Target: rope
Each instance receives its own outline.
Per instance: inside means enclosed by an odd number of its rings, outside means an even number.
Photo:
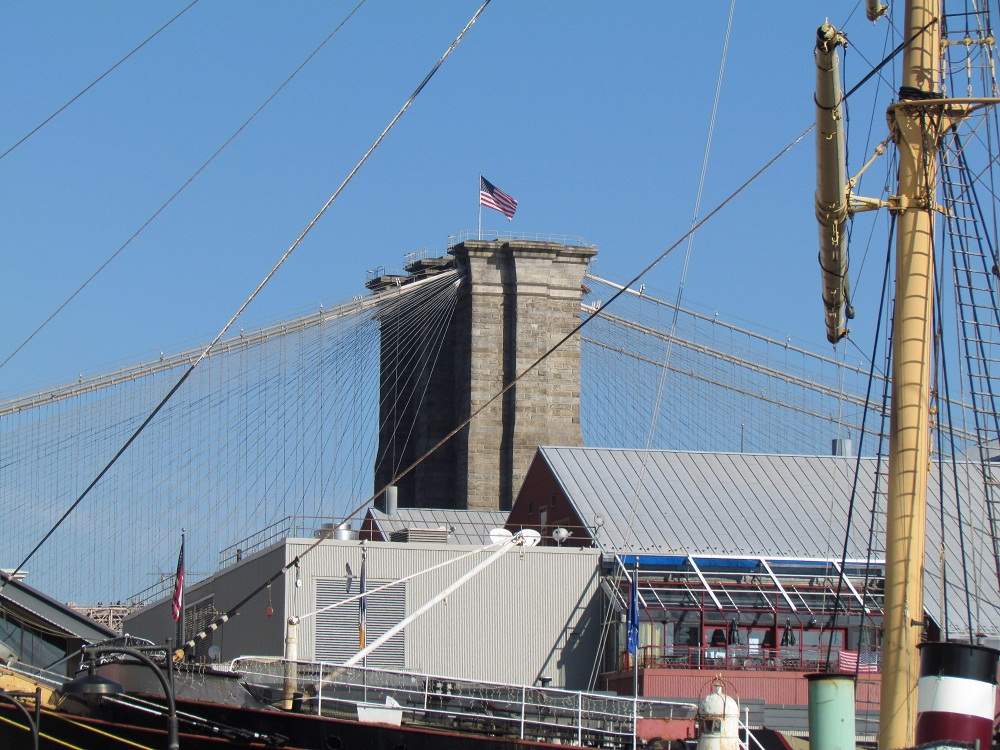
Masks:
[[[11,575],[15,576],[79,505],[175,394],[201,362],[222,339],[243,313],[300,245],[409,108],[434,75],[452,53],[492,0],[484,0],[466,24],[369,147],[319,209],[231,316],[208,345],[202,351],[93,480],[50,528],[32,550],[18,565]],[[6,584],[6,579],[0,586],[1,592]]]
[[[892,254],[892,247],[895,231],[895,216],[893,213],[890,223],[880,299],[873,345],[865,402],[863,409],[851,491],[849,498],[836,593],[834,610],[829,631],[835,632],[844,582],[846,577],[845,568],[848,555],[854,510],[860,473],[862,450],[866,432],[865,426],[870,406],[871,393],[874,380],[875,363],[885,307]],[[832,649],[828,647],[826,657],[826,671],[829,671],[830,659]],[[862,601],[862,612],[866,609]],[[875,481],[877,492],[878,476]]]
[[[459,556],[434,565],[377,587],[325,606],[311,612],[298,616],[298,622],[361,599],[367,596],[406,582],[415,578],[459,562],[488,550],[497,545],[491,544],[463,554]]]
[[[388,482],[347,514],[343,521],[349,521],[366,508],[390,486],[399,481],[471,423],[475,418],[508,392],[522,379],[533,371],[546,359],[601,314],[602,310],[620,297],[673,252],[701,227],[713,218],[812,132],[816,125],[810,123],[762,164],[685,232],[642,267],[634,277],[614,293],[602,307],[591,312],[578,324],[461,422]],[[255,596],[266,589],[320,545],[324,539],[318,538],[301,553],[285,564],[242,598],[208,627],[186,643],[184,647],[193,648],[197,642],[222,626]],[[915,38],[932,25],[933,21],[895,49],[876,69],[883,67]],[[845,99],[859,89],[875,72],[871,72],[865,76],[844,95]],[[478,16],[485,4],[477,12]]]
[[[522,543],[521,539],[516,538],[503,541],[498,548],[487,558],[479,563],[412,613],[407,616],[349,659],[343,663],[345,667],[352,667],[364,659],[371,653],[393,637],[411,623],[431,609],[489,566],[495,563],[507,552]]]
[[[197,179],[200,175],[244,130],[324,47],[354,15],[367,0],[361,0],[354,7],[340,22],[306,57],[223,142],[174,192],[170,194],[138,228],[66,298],[20,343],[0,363],[0,370],[26,346],[109,265],[167,208]]]
[[[197,4],[200,0],[193,0],[191,2],[122,57],[105,70],[97,77],[59,107],[0,154],[0,161],[25,142],[121,65]]]
[[[638,522],[637,509],[640,494],[648,475],[649,451],[653,442],[662,406],[663,393],[669,369],[674,339],[676,332],[694,244],[695,233],[688,234],[682,266],[682,270],[673,307],[669,337],[660,370],[647,434],[639,472],[635,486],[629,523],[630,547],[635,541],[635,526]],[[711,150],[730,43],[736,0],[730,0],[728,15],[720,63],[715,88],[692,217],[692,226],[696,223],[700,211],[709,164]]]
[[[44,711],[45,715],[50,717],[57,718],[77,727],[116,741],[139,750],[155,750],[150,747],[111,733],[94,726],[89,725],[69,718],[61,713],[49,711]]]
[[[71,750],[86,750],[70,743],[40,731],[37,735],[41,738]],[[31,733],[30,727],[13,720],[0,716],[0,722],[9,725],[26,732]],[[150,747],[145,750],[152,750]]]

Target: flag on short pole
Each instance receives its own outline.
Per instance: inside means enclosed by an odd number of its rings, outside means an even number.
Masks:
[[[363,650],[366,646],[366,622],[367,598],[365,595],[367,587],[366,554],[363,550],[360,577],[360,584],[359,613],[358,628],[359,648]]]
[[[175,575],[175,583],[172,601],[172,618],[175,622],[179,622],[183,613],[183,591],[185,574],[184,563],[184,537],[182,533],[182,540]]]
[[[878,654],[871,651],[862,651],[859,655],[859,651],[841,649],[838,654],[838,671],[842,672],[851,673],[855,672],[862,673],[873,673],[879,671],[878,658]]]
[[[632,575],[629,608],[627,618],[627,652],[633,656],[637,653],[639,642],[639,618],[638,595],[638,575],[636,570]]]
[[[511,221],[516,211],[518,203],[516,199],[501,190],[485,178],[481,176],[480,195],[480,205],[496,210],[506,216]]]

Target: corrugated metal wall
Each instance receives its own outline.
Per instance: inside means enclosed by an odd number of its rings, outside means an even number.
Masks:
[[[283,651],[284,625],[285,579],[280,578],[271,586],[270,599],[274,612],[269,618],[265,611],[269,599],[267,590],[257,595],[241,609],[240,614],[214,635],[214,644],[220,646],[223,660],[228,660],[240,655],[280,655]],[[186,589],[186,602],[190,604],[209,596],[214,596],[213,606],[220,611],[226,611],[269,576],[274,574],[285,561],[285,550],[283,544],[252,556],[240,563]],[[168,598],[143,609],[125,620],[123,631],[161,644],[168,637],[175,638],[175,624],[171,617],[171,599]]]
[[[601,611],[598,593],[600,553],[595,549],[537,548],[512,550],[409,627],[405,633],[406,670],[495,681],[533,684],[539,677],[551,677],[553,686],[583,687],[589,677],[599,638]],[[326,540],[300,563],[301,588],[292,585],[294,570],[289,573],[286,612],[299,615],[315,610],[315,579],[345,576],[348,563],[356,576],[361,568],[361,543]],[[472,550],[468,546],[367,542],[368,579],[396,579]],[[478,556],[412,580],[407,584],[406,611],[412,613],[485,556]],[[304,619],[300,629],[300,657],[313,658],[316,617]],[[287,560],[304,551],[312,540],[288,540]]]

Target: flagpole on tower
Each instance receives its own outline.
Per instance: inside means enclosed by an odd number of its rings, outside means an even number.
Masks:
[[[478,238],[481,242],[482,238],[482,198],[481,194],[482,188],[482,175],[480,175],[479,195],[478,206]]]

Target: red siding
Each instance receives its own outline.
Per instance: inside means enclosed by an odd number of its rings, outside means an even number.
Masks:
[[[555,545],[550,535],[553,528],[564,527],[573,533],[563,546],[591,546],[591,537],[553,476],[549,467],[539,452],[536,452],[507,520],[507,528],[513,532],[524,528],[532,528],[541,532],[543,545]],[[546,510],[545,528],[542,528],[542,510]]]
[[[737,700],[758,700],[777,705],[808,705],[808,684],[802,672],[726,671],[720,673]],[[706,670],[666,669],[640,669],[640,692],[643,696],[671,700],[698,700],[710,691],[711,683],[717,673]],[[874,701],[877,706],[879,681],[879,675],[860,674],[858,678],[858,702]],[[632,694],[633,674],[623,672],[606,676],[608,689],[623,694]]]

